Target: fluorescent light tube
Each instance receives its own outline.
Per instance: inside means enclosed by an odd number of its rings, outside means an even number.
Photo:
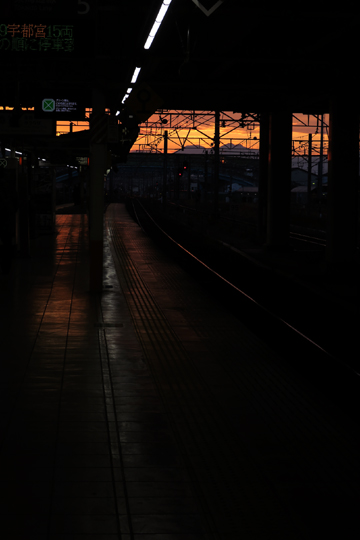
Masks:
[[[133,74],[131,81],[132,85],[133,84],[135,83],[137,79],[141,69],[140,67],[136,67]]]
[[[146,42],[144,46],[145,49],[149,49],[153,41],[154,37],[149,35]]]
[[[157,15],[155,19],[155,21],[144,46],[145,49],[149,49],[156,34],[163,20],[172,0],[164,0]]]
[[[155,37],[156,34],[161,24],[161,22],[155,21],[151,30],[149,34],[149,36]]]
[[[160,9],[156,18],[156,21],[160,23],[161,23],[168,9],[169,5],[162,4],[161,8]]]

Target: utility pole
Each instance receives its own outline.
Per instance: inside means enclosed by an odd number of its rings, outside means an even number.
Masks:
[[[163,209],[165,212],[166,206],[166,200],[167,178],[167,167],[168,139],[168,132],[166,129],[164,132],[164,148],[163,169],[163,177],[162,198],[162,203]]]
[[[204,202],[207,202],[208,196],[208,152],[206,149],[205,154],[204,173]]]
[[[219,154],[220,132],[220,111],[216,109],[215,114],[215,122],[214,145],[214,197],[213,204],[214,218],[217,218],[219,203]]]
[[[190,159],[187,163],[187,169],[188,183],[188,200],[192,199],[191,198],[191,163]]]
[[[310,132],[308,139],[309,139],[308,148],[309,146],[308,155],[308,169],[307,188],[307,209],[308,213],[310,212],[311,196],[311,179],[312,159],[312,135]]]
[[[321,114],[321,125],[320,136],[321,134],[320,141],[320,156],[318,174],[318,191],[319,209],[321,215],[322,195],[323,190],[322,187],[322,181],[323,159],[323,114]]]

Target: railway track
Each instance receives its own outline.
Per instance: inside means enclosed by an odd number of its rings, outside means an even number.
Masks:
[[[206,287],[252,330],[263,338],[283,356],[288,350],[288,343],[292,341],[294,347],[301,351],[299,362],[306,364],[303,359],[317,356],[317,365],[311,362],[311,377],[323,383],[324,373],[332,379],[341,372],[345,381],[358,384],[360,369],[359,359],[357,354],[358,348],[355,329],[357,324],[355,319],[347,318],[344,313],[339,314],[330,301],[318,300],[307,290],[264,268],[256,267],[250,262],[230,250],[216,249],[212,245],[210,250],[191,238],[182,236],[174,238],[150,215],[139,200],[132,200],[132,212],[139,224],[171,254]],[[306,236],[303,241],[318,242],[319,247],[323,247],[322,239]],[[190,247],[185,244],[187,239]]]
[[[320,237],[303,234],[292,231],[290,231],[290,237],[291,239],[321,248],[325,248],[326,246],[326,241],[325,239]]]
[[[326,243],[325,232],[309,230],[292,225],[290,232],[290,239],[293,241],[295,249],[304,249],[304,247],[310,249],[321,249],[326,247]],[[243,230],[257,239],[257,225],[252,221],[225,216],[221,216],[221,221],[226,224],[231,229]],[[181,212],[185,215],[200,215],[200,225],[209,221],[209,217],[208,213],[183,205],[171,204],[175,213]]]

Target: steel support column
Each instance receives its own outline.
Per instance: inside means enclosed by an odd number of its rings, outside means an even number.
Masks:
[[[96,141],[101,139],[96,139],[91,146],[90,163],[90,189],[89,212],[90,268],[89,285],[90,291],[95,292],[101,291],[103,287],[103,228],[104,206],[104,177],[106,153],[106,144]],[[105,100],[104,95],[97,89],[93,91],[93,107],[92,114],[95,116],[105,114]]]
[[[260,118],[260,144],[259,167],[258,205],[258,233],[260,242],[264,243],[266,240],[267,210],[268,173],[269,142],[269,113],[261,113]]]
[[[267,227],[266,244],[270,249],[281,250],[289,249],[290,202],[291,172],[292,138],[292,116],[291,112],[271,112],[269,122],[269,144],[268,167],[268,193],[267,216]]]
[[[220,111],[216,109],[215,114],[215,122],[214,145],[214,168],[213,191],[213,211],[214,219],[217,219],[218,215],[219,207],[219,162],[220,158],[219,156],[220,134]]]
[[[307,213],[310,214],[311,206],[311,199],[312,177],[312,136],[311,132],[308,136],[308,167],[307,188]]]
[[[23,163],[19,168],[18,184],[19,200],[19,235],[20,253],[22,257],[30,257],[30,237],[29,214],[29,194],[27,172],[27,166]]]
[[[357,246],[359,169],[359,113],[352,111],[350,106],[344,111],[344,100],[333,100],[330,105],[329,132],[329,170],[327,208],[327,234],[326,257],[329,266],[346,269],[355,259]]]
[[[168,150],[168,132],[166,129],[164,132],[164,142],[163,163],[163,175],[162,196],[162,203],[163,211],[165,211],[166,207],[166,202],[167,180],[167,172]]]

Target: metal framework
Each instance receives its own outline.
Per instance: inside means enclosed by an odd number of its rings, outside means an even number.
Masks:
[[[140,134],[132,150],[136,152],[162,153],[164,132],[168,131],[168,142],[178,150],[182,150],[186,147],[201,147],[211,152],[214,142],[214,125],[215,111],[201,111],[159,110],[146,122],[140,125]],[[244,154],[244,148],[248,150],[250,156],[254,150],[259,150],[259,136],[260,118],[259,114],[220,111],[220,145],[227,145],[232,155],[236,155],[236,146],[239,145],[239,154]],[[324,136],[321,144],[320,136],[321,116],[317,115],[297,115],[293,114],[293,130],[305,130],[304,137],[293,139],[293,157],[307,155],[309,147],[308,132],[315,130],[312,142],[312,152],[316,155],[320,155],[322,146],[324,155],[327,155],[327,145],[328,125],[325,119],[323,123]],[[239,135],[239,129],[248,131],[248,136]]]
[[[165,130],[167,133],[169,152],[196,149],[212,153],[214,145],[214,133],[215,111],[175,110],[167,110],[163,109],[158,111],[145,122],[140,125],[140,132],[137,140],[132,148],[132,152],[151,153],[163,153]],[[220,111],[220,144],[222,148],[221,153],[234,156],[238,155],[250,157],[257,157],[259,148],[260,114]],[[293,114],[293,131],[304,131],[304,137],[293,137],[293,157],[299,157],[303,167],[307,161],[309,153],[309,133],[313,131],[311,146],[311,155],[321,157],[326,162],[328,146],[328,127],[327,118],[320,115],[305,115]],[[57,133],[66,133],[75,126],[79,128],[88,128],[88,121],[83,122],[75,122],[70,128],[68,122],[58,123]],[[247,130],[248,135],[239,135],[239,131]],[[322,120],[323,122],[323,137],[320,136]],[[86,114],[87,119],[91,112],[88,108]],[[312,164],[313,168],[318,164],[316,160]]]
[[[214,145],[214,125],[215,111],[201,111],[159,110],[146,122],[140,126],[140,133],[133,150],[140,152],[148,151],[158,153],[163,145],[164,132],[167,131],[169,143],[179,150],[184,150],[185,146],[202,147],[206,150],[211,150]],[[259,116],[245,113],[231,113],[223,111],[220,114],[220,138],[222,143],[233,145],[241,144],[249,149],[258,148]],[[246,129],[250,132],[248,137],[231,136],[229,135],[239,129]]]

